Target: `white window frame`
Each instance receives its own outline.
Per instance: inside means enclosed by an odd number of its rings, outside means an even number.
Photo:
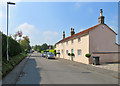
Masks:
[[[62,52],[63,55],[63,48],[61,52]]]
[[[78,39],[78,43],[80,43],[81,42],[81,38],[79,37]]]
[[[83,50],[79,49],[77,51],[78,56],[81,56],[82,55],[82,51]]]
[[[71,42],[72,45],[74,43],[74,39],[72,39]]]
[[[58,50],[58,53],[60,53],[60,50]]]
[[[68,45],[68,41],[66,41],[66,45]]]
[[[68,50],[66,50],[66,54],[68,55]]]

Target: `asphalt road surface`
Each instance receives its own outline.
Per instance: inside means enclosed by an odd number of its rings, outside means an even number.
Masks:
[[[52,59],[48,59],[41,57],[39,53],[33,53],[25,66],[23,71],[20,76],[16,84],[117,84],[118,82],[118,80],[117,79],[110,76],[104,74],[104,75],[99,73],[90,71],[86,69],[82,68],[78,66],[74,66],[70,64],[67,63],[65,59],[64,61]]]

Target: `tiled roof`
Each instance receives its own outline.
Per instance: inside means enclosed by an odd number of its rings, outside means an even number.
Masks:
[[[98,24],[94,26],[80,32],[68,37],[63,39],[56,43],[56,44],[60,43],[69,39],[80,35],[88,32],[96,27],[100,25],[101,24]],[[105,24],[103,25],[105,25],[113,32],[117,35],[112,29]]]

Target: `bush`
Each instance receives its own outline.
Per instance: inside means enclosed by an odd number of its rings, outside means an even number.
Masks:
[[[42,55],[44,52],[45,51],[41,51]]]
[[[68,57],[69,56],[72,54],[68,53]]]
[[[6,75],[18,64],[28,55],[26,54],[21,53],[21,54],[15,56],[9,59],[9,62],[6,61],[2,61],[2,77],[4,77]]]
[[[91,57],[91,54],[86,54],[85,56],[89,58]]]
[[[68,53],[68,56],[75,56],[74,53]]]
[[[60,54],[60,52],[55,53],[58,54]]]
[[[71,53],[71,56],[75,56],[74,53]]]

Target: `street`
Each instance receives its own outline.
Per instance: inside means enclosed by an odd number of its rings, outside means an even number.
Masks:
[[[48,59],[41,57],[39,53],[33,53],[26,64],[21,75],[20,76],[16,84],[116,84],[118,83],[118,79],[115,78],[111,76],[106,75],[91,71],[88,70],[75,65],[67,64],[69,63],[65,61],[67,60],[62,61],[58,59]]]

